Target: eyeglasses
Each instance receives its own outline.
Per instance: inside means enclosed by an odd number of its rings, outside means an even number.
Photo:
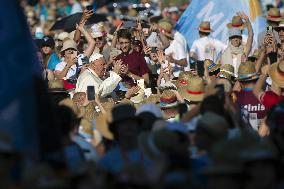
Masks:
[[[98,37],[93,39],[96,41],[97,40],[102,41],[103,39],[103,37]]]

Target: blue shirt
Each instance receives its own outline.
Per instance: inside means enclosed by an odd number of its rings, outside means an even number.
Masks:
[[[61,61],[56,53],[52,53],[48,61],[48,69],[51,70],[55,70],[56,65],[61,62]]]
[[[150,160],[146,157],[145,156],[142,151],[138,149],[133,149],[135,150],[127,151],[124,155],[123,153],[119,147],[120,146],[116,146],[111,149],[103,156],[101,160],[99,160],[98,165],[101,168],[111,173],[118,173],[123,170],[124,166],[128,164],[135,163],[144,164],[142,165],[146,168],[149,168],[152,164],[151,160]]]

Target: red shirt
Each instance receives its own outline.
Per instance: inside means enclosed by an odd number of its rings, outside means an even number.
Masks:
[[[266,113],[266,109],[264,105],[256,98],[252,91],[253,90],[248,89],[247,90],[243,90],[235,93],[237,98],[236,105],[237,106],[239,106],[242,110],[242,108],[246,109],[249,113],[257,113],[257,119],[262,119],[265,117]]]
[[[260,100],[262,104],[267,108],[265,109],[269,109],[271,108],[275,105],[277,104],[282,100],[283,96],[280,96],[275,93],[272,91],[267,91],[263,92],[260,96]]]

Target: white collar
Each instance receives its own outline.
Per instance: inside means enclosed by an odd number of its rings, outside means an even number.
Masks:
[[[92,69],[88,68],[87,69],[88,71],[96,77],[98,77],[98,76]]]

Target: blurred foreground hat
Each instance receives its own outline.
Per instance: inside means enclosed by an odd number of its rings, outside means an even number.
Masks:
[[[271,65],[269,71],[269,75],[274,83],[276,83],[280,88],[284,88],[284,62],[282,59],[282,61],[275,63]]]
[[[63,44],[63,48],[62,46],[61,52],[62,52],[68,49],[72,49],[78,51],[76,42],[74,40],[68,39],[70,40],[66,40]]]
[[[163,19],[162,21],[161,19],[158,23],[158,28],[160,29],[161,33],[162,33],[166,36],[172,39],[173,39],[173,34],[172,32],[173,26],[170,21]]]
[[[207,132],[213,137],[217,139],[219,138],[223,138],[227,136],[228,129],[229,127],[227,122],[224,117],[222,117],[219,115],[215,113],[211,112],[206,112],[199,120],[197,125],[197,129],[198,127]]]
[[[200,32],[206,33],[210,33],[213,32],[213,31],[210,26],[210,22],[206,21],[204,21],[200,23],[199,28],[198,28]]]
[[[210,59],[206,59],[205,58],[204,63],[207,67],[209,72],[214,72],[220,68],[220,65],[216,64],[211,60]]]
[[[230,80],[228,81],[233,81],[234,79],[234,67],[230,64],[223,64],[225,65],[221,65],[219,74],[218,75],[219,78],[224,78]]]
[[[154,114],[156,118],[163,118],[163,115],[161,109],[155,104],[142,104],[138,110],[137,110],[136,114],[138,115],[144,112],[149,112],[153,114],[153,116]]]
[[[160,100],[160,106],[162,109],[173,108],[177,107],[178,103],[177,97],[173,91],[169,90],[165,90],[161,95]]]
[[[246,28],[248,26],[241,20],[243,19],[239,16],[233,16],[231,23],[227,24],[227,26],[229,29],[234,28],[236,28],[242,30]]]
[[[123,121],[131,119],[139,119],[136,115],[136,111],[135,107],[129,104],[119,104],[115,106],[114,106],[111,112],[112,116],[112,119],[110,124],[112,124]]]
[[[65,91],[63,80],[52,80],[48,81],[48,88],[49,92],[66,92],[66,89]]]
[[[205,89],[205,84],[204,80],[201,77],[195,76],[191,78],[189,82],[185,87],[181,88],[178,89],[178,91],[183,98],[188,100],[190,101],[199,102],[203,100]]]
[[[281,21],[282,17],[279,9],[277,8],[270,8],[267,15],[266,19],[270,21],[279,22]]]
[[[84,112],[83,108],[78,108],[76,105],[70,98],[67,98],[59,102],[59,106],[65,106],[71,109],[78,118],[82,118],[83,117],[85,112]]]
[[[250,81],[258,79],[259,76],[258,75],[256,71],[254,63],[250,61],[246,61],[246,62],[241,63],[238,70],[238,76],[237,80],[240,81]]]

